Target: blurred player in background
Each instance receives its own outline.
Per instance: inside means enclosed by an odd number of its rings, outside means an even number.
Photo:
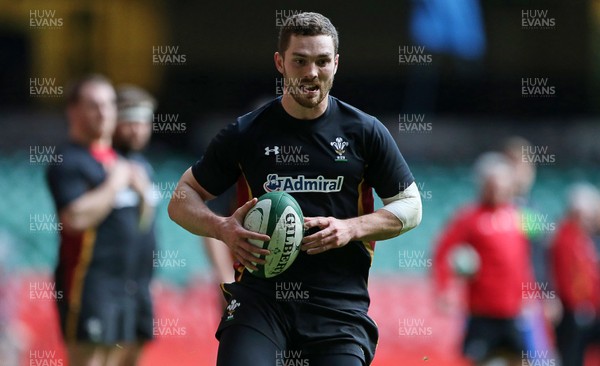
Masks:
[[[535,278],[538,283],[546,285],[550,283],[548,263],[548,247],[549,243],[548,230],[549,222],[540,222],[540,217],[545,217],[537,208],[531,197],[531,191],[536,179],[536,156],[530,152],[531,142],[520,136],[513,136],[504,141],[502,151],[508,159],[512,166],[515,192],[513,201],[521,213],[521,226],[529,241],[529,247]],[[524,325],[523,330],[528,349],[546,350],[554,355],[555,351],[551,340],[552,328],[550,321],[555,318],[555,314],[559,311],[560,305],[556,299],[546,299],[542,301],[534,299],[529,301],[522,315]]]
[[[153,168],[141,153],[151,139],[153,113],[156,108],[156,101],[149,93],[138,87],[131,85],[125,85],[117,88],[117,124],[113,139],[113,144],[116,150],[121,156],[129,161],[132,169],[131,173],[135,178],[128,190],[131,202],[138,211],[138,227],[135,245],[128,249],[128,254],[131,258],[131,265],[127,269],[127,279],[137,315],[136,334],[136,342],[125,345],[122,365],[135,365],[139,356],[143,342],[151,339],[153,332],[153,309],[150,291],[150,284],[153,272],[153,255],[156,249],[155,220],[155,211],[157,200],[152,184]]]
[[[514,196],[514,175],[511,165],[503,155],[498,153],[486,153],[479,158],[475,165],[475,171],[480,187],[479,201],[458,211],[442,233],[435,248],[433,272],[437,291],[446,299],[446,292],[452,273],[451,259],[453,250],[463,244],[469,245],[474,251],[473,257],[478,258],[479,266],[467,281],[468,310],[469,316],[463,347],[463,354],[478,365],[483,365],[499,357],[507,360],[512,365],[522,365],[522,353],[526,348],[523,337],[518,325],[518,319],[523,308],[522,285],[533,279],[526,238],[521,230],[519,209],[512,203]]]
[[[513,169],[514,187],[514,201],[519,206],[528,206],[530,203],[530,192],[536,177],[536,172],[535,159],[530,157],[529,148],[532,144],[525,138],[518,136],[514,136],[507,139],[503,145],[503,152],[511,164]]]
[[[217,364],[221,366],[253,365],[272,366],[289,362],[323,366],[354,366],[371,364],[378,338],[377,326],[367,314],[370,300],[367,288],[368,274],[376,241],[394,237],[417,226],[421,218],[421,199],[413,177],[389,131],[376,119],[329,95],[339,60],[337,31],[328,18],[316,13],[299,13],[289,17],[280,31],[278,52],[274,56],[277,70],[283,75],[285,90],[283,96],[238,119],[212,141],[203,158],[184,173],[176,189],[187,199],[172,199],[168,208],[171,218],[192,233],[220,239],[231,249],[238,263],[237,283],[222,286],[229,305],[217,332],[220,343]],[[299,203],[305,216],[305,228],[311,233],[304,237],[301,253],[290,268],[273,279],[261,279],[248,273],[247,268],[256,269],[255,263],[266,263],[254,255],[268,255],[269,251],[250,244],[248,238],[266,242],[270,237],[243,229],[241,222],[259,196],[268,191],[285,190],[283,181],[296,183],[291,193]],[[229,217],[218,217],[206,207],[205,202],[219,195],[238,181],[242,206]],[[276,162],[274,146],[298,146],[309,158],[304,164],[281,165]],[[310,296],[304,301],[276,301],[276,283],[297,283]],[[384,208],[373,212],[373,187],[383,200]],[[290,351],[300,352],[301,358],[289,359]],[[317,182],[329,182],[326,189]]]
[[[566,366],[583,366],[585,351],[595,327],[599,327],[598,318],[600,307],[600,269],[597,255],[592,238],[597,225],[600,206],[600,194],[593,185],[580,183],[571,187],[568,196],[568,209],[552,243],[551,252],[551,262],[555,285],[558,296],[563,306],[562,318],[556,329],[556,341],[562,360],[562,364]]]
[[[139,258],[132,256],[131,249],[137,247],[139,239],[140,217],[138,204],[131,197],[130,189],[136,190],[138,195],[142,196],[139,170],[126,160],[118,155],[112,146],[112,138],[116,123],[116,93],[109,80],[100,75],[89,75],[73,84],[67,94],[67,115],[69,122],[69,143],[59,149],[64,159],[61,164],[49,166],[47,173],[47,180],[63,229],[60,233],[60,252],[55,274],[56,288],[64,294],[64,299],[57,302],[62,332],[68,349],[70,365],[123,365],[122,361],[126,347],[121,346],[135,343],[143,332],[151,331],[146,337],[152,336],[151,327],[141,327],[135,296],[137,284],[129,281],[131,268],[137,265]]]

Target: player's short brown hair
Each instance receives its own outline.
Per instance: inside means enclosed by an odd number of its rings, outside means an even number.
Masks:
[[[91,83],[106,84],[112,87],[111,81],[105,76],[101,74],[88,74],[71,83],[67,88],[66,97],[67,105],[71,106],[78,103],[81,95],[81,91],[85,85]]]
[[[283,56],[289,45],[291,36],[293,35],[302,36],[311,36],[326,35],[332,37],[334,44],[334,51],[337,55],[339,45],[338,32],[329,19],[321,14],[312,12],[304,12],[302,13],[294,14],[286,19],[286,24],[280,28],[278,42],[278,52]]]

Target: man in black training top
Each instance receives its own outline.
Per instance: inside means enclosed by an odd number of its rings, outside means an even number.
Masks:
[[[117,88],[117,123],[113,138],[113,145],[118,154],[129,161],[132,170],[131,174],[136,176],[137,187],[131,187],[123,193],[126,202],[135,209],[137,230],[133,231],[136,238],[126,252],[131,261],[126,273],[126,278],[129,300],[134,307],[137,321],[135,325],[136,337],[134,341],[121,346],[124,350],[121,365],[137,365],[142,349],[146,342],[152,339],[154,331],[153,324],[154,314],[150,287],[153,274],[153,255],[157,248],[155,228],[155,210],[158,200],[152,181],[154,170],[143,153],[151,138],[153,113],[156,107],[156,101],[146,90],[133,85],[122,85]]]
[[[89,75],[74,83],[67,96],[67,114],[69,121],[69,142],[60,149],[64,158],[62,164],[49,166],[47,173],[47,183],[64,230],[60,231],[60,246],[55,278],[57,289],[64,293],[64,300],[57,302],[61,328],[68,352],[70,365],[133,365],[126,358],[137,342],[152,338],[152,316],[149,312],[150,302],[140,302],[144,284],[134,273],[144,260],[136,253],[140,244],[140,198],[146,195],[144,172],[130,160],[118,155],[111,145],[117,115],[115,91],[109,80],[100,75]],[[146,264],[151,266],[151,256]]]
[[[187,197],[183,199],[172,199],[169,206],[170,218],[194,234],[221,239],[231,249],[238,263],[236,283],[223,285],[223,291],[229,303],[217,331],[220,342],[217,365],[227,366],[251,364],[263,366],[301,362],[316,366],[338,366],[369,365],[373,359],[378,337],[377,325],[368,317],[369,295],[367,289],[368,274],[374,250],[374,241],[392,238],[417,226],[421,218],[421,201],[414,179],[396,144],[387,130],[377,119],[329,95],[339,60],[337,31],[328,18],[316,13],[301,13],[290,17],[280,31],[278,52],[274,55],[276,68],[284,77],[284,95],[243,116],[215,137],[202,158],[183,174],[173,197]],[[260,249],[249,243],[247,239],[269,240],[268,236],[245,230],[240,223],[258,196],[270,191],[287,191],[298,201],[306,218],[305,229],[313,234],[304,237],[300,255],[288,270],[271,279],[261,279],[247,273],[246,268],[256,269],[253,263],[265,263],[253,255],[268,255],[268,250]],[[241,207],[230,217],[218,217],[207,208],[204,202],[219,195],[237,182]],[[383,200],[384,208],[373,212],[373,188]],[[286,300],[292,292],[303,295]]]

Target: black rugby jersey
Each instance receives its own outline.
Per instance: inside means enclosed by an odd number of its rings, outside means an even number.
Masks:
[[[242,117],[222,131],[212,140],[205,154],[192,168],[193,176],[211,194],[218,195],[237,182],[239,204],[270,191],[286,191],[296,199],[306,217],[332,216],[342,220],[374,212],[373,189],[383,198],[395,196],[415,180],[390,133],[377,119],[329,95],[329,104],[324,114],[314,120],[298,120],[286,113],[281,104],[281,97]],[[292,281],[302,283],[303,289],[309,290],[313,301],[318,297],[325,305],[335,301],[335,306],[366,310],[369,302],[367,287],[368,274],[375,243],[354,241],[343,247],[311,256],[302,251],[291,267],[281,275],[268,279],[259,279],[244,273],[238,281],[252,286],[271,281]]]
[[[129,188],[118,192],[111,212],[97,227],[93,227],[81,232],[72,233],[64,230],[60,232],[60,252],[55,274],[57,283],[65,293],[68,301],[76,301],[84,295],[83,287],[98,278],[104,286],[108,286],[116,294],[124,294],[127,280],[132,276],[131,270],[141,261],[134,248],[139,247],[139,196]],[[103,165],[93,156],[88,148],[75,143],[70,143],[60,149],[63,159],[63,164],[49,166],[46,177],[57,212],[87,192],[96,188],[104,182],[107,176]]]

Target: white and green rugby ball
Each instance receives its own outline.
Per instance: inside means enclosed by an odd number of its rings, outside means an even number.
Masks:
[[[303,215],[300,207],[295,199],[289,193],[277,191],[267,193],[259,197],[257,204],[248,212],[242,225],[248,230],[265,234],[270,236],[270,241],[266,242],[253,239],[247,240],[258,247],[269,250],[270,254],[263,257],[266,261],[265,265],[255,264],[258,269],[254,271],[248,268],[249,272],[258,277],[269,278],[279,275],[290,267],[298,255],[303,235]]]

